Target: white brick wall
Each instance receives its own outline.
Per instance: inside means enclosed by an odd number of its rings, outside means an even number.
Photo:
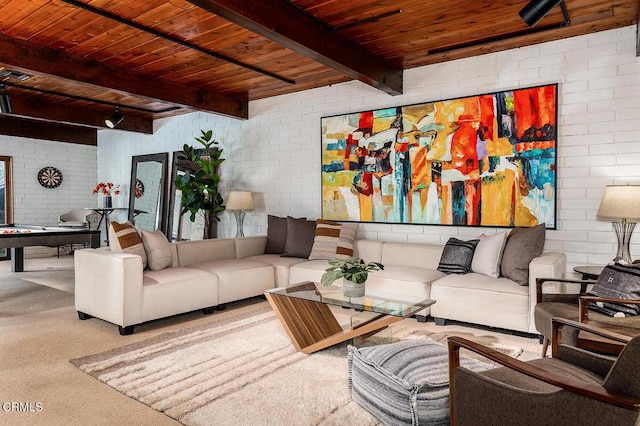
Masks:
[[[635,55],[635,26],[611,31],[409,70],[405,72],[405,93],[394,98],[355,82],[250,103],[251,119],[244,124],[246,150],[267,149],[276,164],[263,164],[253,172],[261,177],[251,189],[263,192],[268,213],[318,217],[320,213],[320,118],[324,116],[412,103],[436,100],[541,84],[559,83],[558,194],[558,231],[548,231],[546,249],[566,251],[570,267],[585,263],[607,263],[615,254],[616,241],[609,222],[597,220],[595,216],[604,185],[612,183],[640,183],[640,106],[637,101],[640,90],[640,61]],[[443,243],[452,235],[466,237],[493,230],[482,228],[362,224],[361,236],[404,241],[437,241]],[[640,232],[636,232],[632,241],[632,256],[640,258]],[[256,231],[264,230],[266,218],[253,218]],[[287,134],[293,129],[299,129],[302,123],[303,136]],[[307,176],[303,182],[296,180],[301,168]],[[287,167],[287,152],[294,161]],[[312,196],[297,198],[301,192]],[[309,113],[305,105],[313,106]]]
[[[201,113],[192,113],[175,117],[154,121],[154,135],[144,135],[114,130],[103,130],[98,133],[98,161],[97,172],[99,181],[108,181],[121,184],[122,194],[114,198],[114,207],[128,207],[130,187],[132,156],[154,153],[169,152],[168,170],[170,174],[173,151],[181,151],[184,144],[198,145],[194,138],[201,135],[201,130],[212,129],[215,138],[224,150],[223,158],[241,158],[242,130],[243,121]],[[222,167],[226,174],[221,186],[225,196],[229,189],[249,189],[250,185],[230,187],[231,184],[241,184],[246,175],[245,171],[236,164],[228,167],[225,161]],[[224,213],[220,228],[220,236],[235,235],[235,219],[231,213]],[[127,221],[127,211],[112,214],[111,220]],[[241,160],[242,165],[246,162]]]
[[[222,169],[224,189],[247,189],[257,194],[256,210],[246,215],[245,234],[266,233],[267,214],[319,217],[321,212],[320,173],[320,118],[325,116],[552,83],[559,83],[558,192],[558,229],[547,233],[546,250],[562,250],[568,254],[568,269],[583,263],[604,264],[614,257],[616,242],[609,222],[596,220],[596,213],[604,186],[613,183],[640,183],[640,59],[635,56],[636,26],[619,29],[405,71],[404,95],[392,97],[358,82],[353,82],[251,102],[249,121],[240,121],[199,113],[158,121],[154,136],[134,135],[126,132],[104,131],[99,134],[98,173],[99,178],[128,184],[131,155],[178,150],[202,129],[212,128],[225,149],[225,162]],[[451,235],[465,238],[496,231],[492,229],[464,227],[364,224],[360,226],[359,237],[404,241],[434,241],[444,243]],[[224,213],[221,236],[235,235],[235,223],[230,213]],[[632,239],[632,257],[640,258],[640,228]]]
[[[14,212],[14,222],[21,224],[58,225],[58,215],[74,208],[94,206],[96,197],[91,192],[96,183],[96,159],[97,147],[0,135],[0,155],[12,157],[13,166]],[[52,189],[43,188],[38,182],[37,174],[40,169],[47,166],[57,167],[63,173],[63,182],[58,188]],[[55,255],[56,249],[36,248],[26,248],[25,257]]]

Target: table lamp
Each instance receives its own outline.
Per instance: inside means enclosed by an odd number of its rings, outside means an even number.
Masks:
[[[623,260],[629,264],[632,263],[629,247],[631,236],[637,221],[640,220],[640,185],[606,185],[604,193],[597,214],[598,218],[609,219],[615,219],[612,223],[618,241],[617,256],[612,260],[616,261]]]
[[[252,193],[248,191],[230,191],[226,207],[227,210],[233,211],[237,222],[237,230],[236,237],[240,237],[244,236],[243,229],[243,223],[246,210],[252,210],[254,207],[253,202]]]

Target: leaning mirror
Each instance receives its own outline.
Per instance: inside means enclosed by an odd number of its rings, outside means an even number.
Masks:
[[[128,219],[140,230],[147,230],[151,231],[160,230],[166,234],[166,213],[165,200],[168,153],[159,153],[135,156],[132,157],[132,162]]]
[[[205,225],[202,215],[197,215],[195,223],[190,221],[189,214],[181,215],[181,191],[176,188],[175,182],[177,178],[185,174],[186,171],[195,172],[198,166],[185,158],[183,151],[175,151],[173,154],[171,175],[169,187],[169,206],[167,230],[167,235],[170,241],[191,240],[199,240],[203,239]]]

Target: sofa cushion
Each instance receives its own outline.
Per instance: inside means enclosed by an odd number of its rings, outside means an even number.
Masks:
[[[381,250],[381,259],[379,262],[386,266],[387,265],[407,266],[427,268],[435,270],[438,266],[438,264],[443,252],[444,244],[422,243],[390,242],[377,242],[382,245]],[[360,250],[360,244],[357,244],[358,249]]]
[[[205,239],[207,240],[187,241],[180,241],[175,244],[179,266],[188,266],[199,263],[213,260],[236,259],[236,248],[235,239]]]
[[[143,268],[147,268],[147,257],[142,240],[135,226],[130,222],[121,223],[112,221],[109,227],[109,238],[111,251],[118,253],[126,253],[138,255],[142,258]]]
[[[430,288],[432,282],[447,275],[434,269],[415,267],[388,265],[381,271],[376,271],[370,274],[366,284],[368,293],[380,297],[387,297],[393,299],[410,300],[421,301],[430,298]]]
[[[463,276],[452,274],[431,282],[430,298],[438,301],[431,308],[431,315],[435,318],[443,318],[525,332],[529,332],[529,311],[530,307],[529,294],[530,288],[521,286],[507,278],[494,278],[476,273],[469,273]]]
[[[463,241],[452,237],[447,242],[442,253],[437,270],[438,270],[447,274],[453,273],[458,274],[466,274],[471,268],[474,252],[479,240],[476,239],[467,241]]]
[[[289,285],[290,267],[298,263],[306,262],[306,259],[287,257],[283,257],[277,254],[264,254],[262,255],[250,256],[243,259],[269,264],[273,266],[275,270],[275,287],[285,287]]]
[[[217,276],[209,272],[198,269],[187,267],[172,267],[157,271],[149,270],[144,271],[143,278],[143,286],[177,282],[184,283],[186,287],[190,281],[205,281],[210,282],[214,285],[217,285],[218,280]]]
[[[265,250],[265,254],[281,254],[285,251],[287,231],[287,219],[284,217],[280,217],[269,215],[268,216],[267,241]]]
[[[157,271],[148,270],[144,272],[143,285],[143,296],[141,302],[141,321],[146,321],[218,305],[218,277],[208,272],[187,267],[172,267]]]
[[[218,293],[219,303],[227,303],[233,301],[261,295],[268,289],[274,288],[274,267],[265,263],[253,261],[245,259],[228,259],[226,260],[214,260],[190,265],[189,267],[202,270],[217,275],[219,282]]]
[[[289,284],[296,284],[305,281],[310,281],[319,282],[326,269],[330,266],[327,260],[314,260],[310,261],[305,261],[291,266],[290,271]],[[338,284],[341,280],[335,283]]]
[[[342,224],[334,222],[322,220],[318,220],[317,222],[314,240],[311,252],[309,256],[309,260],[344,258],[352,257],[354,250],[354,243],[358,228],[358,224]]]
[[[170,244],[162,231],[152,231],[141,230],[141,237],[147,257],[149,268],[154,271],[158,271],[172,266],[173,258]]]
[[[514,228],[509,235],[504,249],[501,266],[501,275],[510,279],[524,286],[529,284],[529,264],[535,258],[541,255],[544,247],[545,239],[545,223],[529,228]]]
[[[286,257],[297,257],[307,259],[311,252],[315,236],[316,228],[316,221],[287,217],[287,235],[286,239],[285,250],[282,255]]]
[[[489,276],[495,278],[499,277],[500,271],[500,267],[504,248],[506,241],[507,233],[503,231],[489,236],[483,234],[479,236],[479,242],[475,250],[471,266],[471,271]]]

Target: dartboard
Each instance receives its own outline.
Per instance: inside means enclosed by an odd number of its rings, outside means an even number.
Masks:
[[[143,196],[145,188],[143,183],[141,180],[137,179],[136,179],[134,191],[135,191],[135,198],[140,198]]]
[[[51,189],[56,188],[61,185],[63,180],[63,176],[61,172],[57,168],[53,167],[43,167],[38,173],[37,177],[39,182],[41,186]]]

